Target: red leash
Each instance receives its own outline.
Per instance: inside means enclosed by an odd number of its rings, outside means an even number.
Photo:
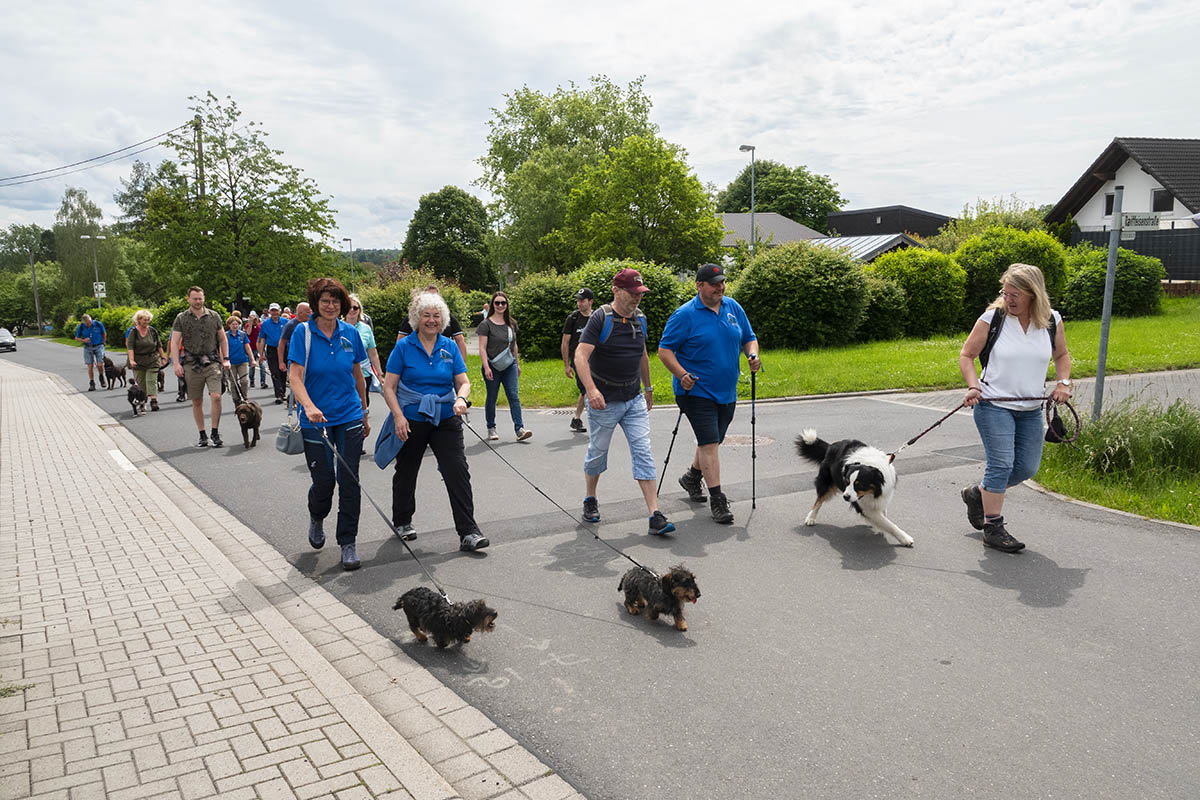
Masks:
[[[981,399],[980,402],[1010,401],[1044,401],[1047,426],[1053,429],[1053,421],[1059,418],[1056,410],[1058,405],[1048,396],[1040,397],[1000,397]],[[938,426],[952,415],[966,406],[965,400],[930,426],[909,440],[894,452],[888,454],[890,464],[902,450],[911,445]],[[1059,436],[1061,443],[1072,443],[1077,437],[1081,427],[1079,415],[1069,400],[1063,404],[1069,410],[1074,418],[1074,432],[1067,436]]]

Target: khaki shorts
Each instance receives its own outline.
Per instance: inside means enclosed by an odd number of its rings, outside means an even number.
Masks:
[[[206,385],[210,394],[221,394],[221,369],[219,361],[213,361],[209,365],[202,367],[189,364],[184,367],[184,376],[187,388],[188,396],[194,399],[202,397],[202,391]]]

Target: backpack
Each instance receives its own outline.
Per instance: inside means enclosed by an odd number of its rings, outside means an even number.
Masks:
[[[610,338],[613,328],[613,319],[614,311],[611,304],[603,304],[600,310],[604,313],[604,318],[598,344],[603,344]],[[637,319],[641,326],[644,340],[646,340],[648,333],[648,325],[646,317],[639,308],[636,313]]]
[[[978,356],[982,369],[986,369],[991,351],[1000,333],[1006,314],[1004,308],[996,308],[990,324],[985,343]],[[1057,322],[1051,313],[1050,323],[1048,328],[1053,356],[1055,348]]]

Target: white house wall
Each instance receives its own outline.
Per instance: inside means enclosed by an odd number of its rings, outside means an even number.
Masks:
[[[1113,193],[1115,185],[1124,185],[1123,212],[1150,212],[1153,190],[1165,188],[1160,183],[1142,169],[1139,163],[1131,157],[1127,159],[1116,172],[1116,179],[1108,181],[1086,202],[1074,219],[1083,231],[1107,230],[1112,227],[1112,215],[1104,215],[1106,194]],[[1172,212],[1161,212],[1160,227],[1167,229],[1197,227],[1191,220],[1192,213],[1186,209],[1178,199],[1174,199]]]

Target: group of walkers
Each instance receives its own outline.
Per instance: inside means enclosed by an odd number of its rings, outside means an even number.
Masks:
[[[417,538],[415,489],[424,453],[432,449],[447,492],[461,551],[477,551],[490,545],[476,521],[463,430],[471,388],[462,329],[434,285],[415,292],[386,365],[380,365],[373,328],[360,300],[334,278],[311,280],[293,317],[275,303],[243,324],[239,313],[222,322],[198,286],[188,289],[188,309],[176,316],[165,352],[149,311],[138,311],[126,338],[129,360],[157,411],[156,371],[169,360],[191,399],[201,447],[222,447],[219,428],[223,371],[227,370],[244,397],[258,367],[262,388],[270,371],[276,403],[283,403],[289,390],[296,400],[310,479],[308,543],[317,550],[326,544],[324,525],[338,489],[337,541],[344,570],[359,568],[356,544],[360,507],[358,469],[370,425],[369,398],[372,389],[381,393],[388,413],[375,446],[375,462],[382,468],[393,462],[392,521],[396,535],[407,542]],[[980,316],[960,352],[960,367],[968,389],[962,404],[972,408],[987,458],[982,481],[961,491],[970,525],[982,531],[984,544],[1009,553],[1024,548],[1007,530],[1002,512],[1006,490],[1037,473],[1043,444],[1041,400],[1047,364],[1053,361],[1056,384],[1049,398],[1064,403],[1071,396],[1070,363],[1061,316],[1051,309],[1040,269],[1015,263],[1002,275],[1000,296]],[[636,269],[622,269],[612,277],[612,302],[594,309],[595,292],[584,286],[575,294],[576,308],[563,323],[561,351],[565,373],[580,391],[569,428],[587,435],[582,520],[600,522],[599,485],[617,427],[621,427],[630,450],[633,476],[646,502],[649,534],[662,535],[676,530],[659,506],[648,419],[654,400],[647,346],[648,322],[638,306],[649,289]],[[687,418],[697,441],[690,465],[677,481],[692,502],[708,502],[713,522],[730,525],[735,519],[722,485],[719,450],[735,414],[742,355],[752,373],[761,369],[758,340],[743,308],[726,294],[726,274],[720,265],[704,264],[695,275],[696,296],[673,311],[660,337],[657,356],[671,374],[675,404]],[[524,425],[519,394],[519,329],[504,291],[492,294],[476,331],[486,396],[487,440],[498,440],[495,403],[503,387],[518,443],[533,436]],[[103,382],[103,326],[86,315],[75,336],[83,343],[91,391],[94,366],[99,363]],[[206,390],[210,398],[211,427],[205,430],[202,402]],[[976,357],[987,365],[978,373]]]

